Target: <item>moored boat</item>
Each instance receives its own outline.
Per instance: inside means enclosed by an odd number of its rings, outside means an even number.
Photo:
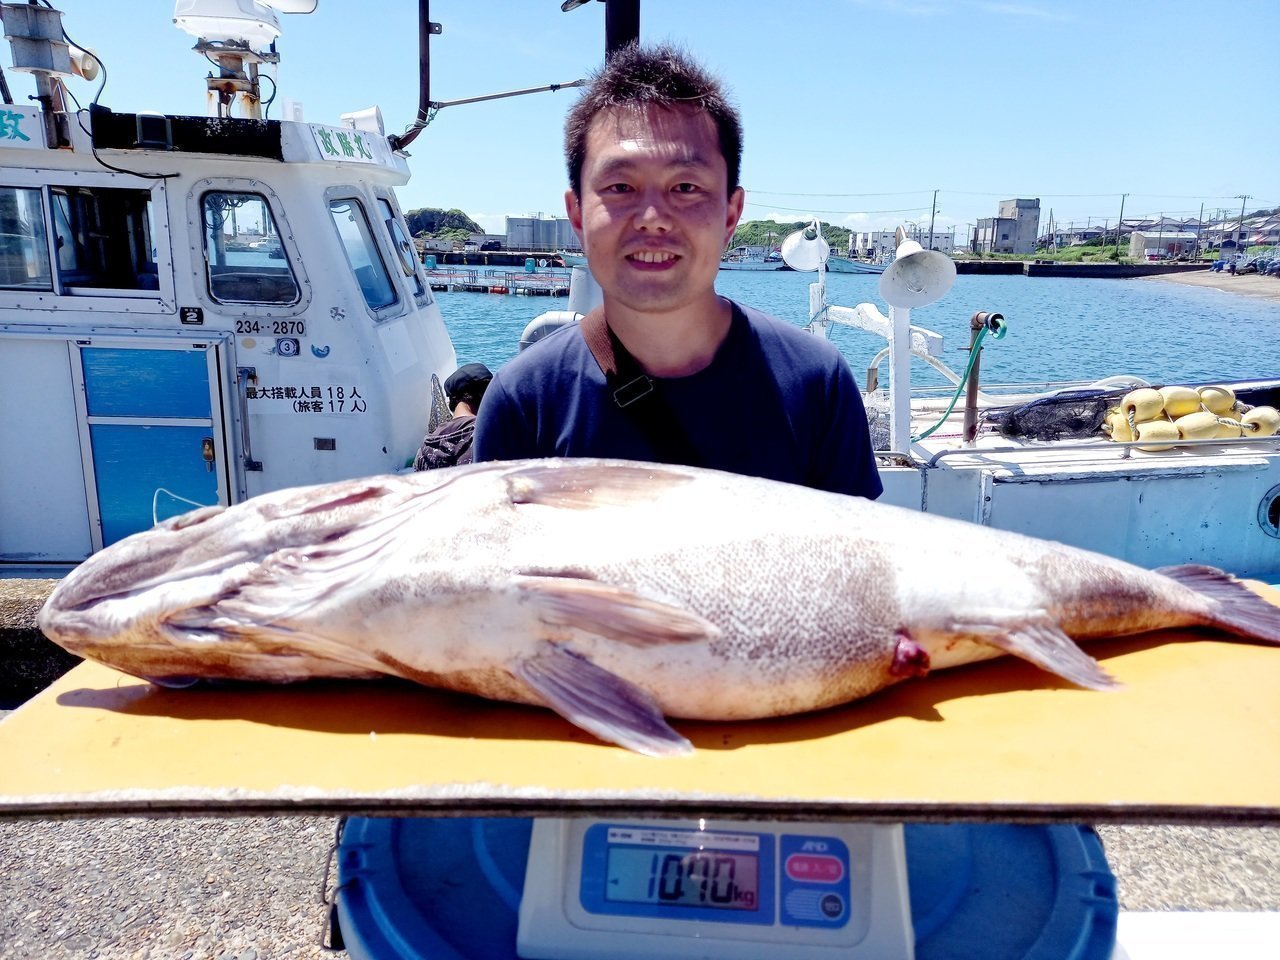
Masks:
[[[871,262],[844,257],[832,254],[827,261],[827,270],[832,273],[881,274],[886,269],[887,264]]]
[[[195,49],[218,63],[207,84],[210,117],[67,109],[63,86],[74,67],[66,43],[39,38],[62,36],[58,10],[32,7],[54,23],[34,31],[6,12],[4,26],[15,43],[15,66],[33,73],[44,104],[8,106],[8,124],[21,135],[0,140],[0,238],[0,402],[15,415],[0,433],[5,468],[0,483],[0,564],[73,565],[109,543],[196,506],[232,503],[271,489],[399,470],[410,460],[428,425],[432,377],[443,378],[455,367],[454,351],[394,192],[410,178],[402,142],[385,134],[376,109],[321,124],[264,118],[258,91],[259,69],[279,59],[266,35],[280,32],[274,11],[261,7],[261,37],[212,32],[208,19],[184,17],[180,3],[176,23],[201,38]],[[17,57],[35,45],[45,52],[25,64]],[[95,71],[93,55],[76,56]]]
[[[749,247],[737,247],[726,253],[721,260],[720,269],[734,271],[772,271],[788,269],[779,252]]]

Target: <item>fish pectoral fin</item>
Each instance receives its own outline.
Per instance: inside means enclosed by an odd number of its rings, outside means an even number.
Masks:
[[[542,652],[518,662],[513,668],[513,674],[528,685],[546,705],[568,721],[604,740],[648,756],[669,756],[693,753],[692,744],[668,725],[661,711],[648,693],[626,680],[602,668],[586,658],[555,644],[549,644]]]
[[[657,498],[672,487],[690,483],[694,477],[677,467],[658,464],[612,461],[577,462],[561,459],[533,462],[513,470],[506,477],[511,502],[515,504],[534,504],[572,509],[590,509],[602,506],[628,505]]]
[[[1082,687],[1098,690],[1118,689],[1122,685],[1108,674],[1095,659],[1084,652],[1047,614],[1009,622],[975,621],[953,622],[950,629],[1025,660]]]
[[[687,609],[647,598],[631,591],[591,579],[553,576],[522,576],[517,579],[517,587],[538,606],[541,619],[546,623],[574,627],[593,634],[637,646],[708,640],[719,636],[720,632],[715,625]]]

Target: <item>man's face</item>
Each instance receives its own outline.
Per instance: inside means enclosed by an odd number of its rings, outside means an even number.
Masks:
[[[726,164],[720,149],[714,121],[707,114],[690,110],[648,107],[641,111],[604,111],[596,117],[588,131],[579,197],[571,190],[566,193],[567,215],[582,241],[593,274],[607,298],[636,311],[645,313],[677,310],[714,295],[714,285],[722,253],[741,216],[744,195],[740,187],[728,194]]]

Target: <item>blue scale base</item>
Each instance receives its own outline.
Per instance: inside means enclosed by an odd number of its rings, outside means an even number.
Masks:
[[[907,824],[905,845],[917,960],[1108,960],[1114,949],[1118,908],[1114,879],[1096,833],[1089,827],[970,824]],[[512,818],[352,818],[347,822],[339,848],[338,916],[351,960],[515,960],[516,929],[532,820]]]

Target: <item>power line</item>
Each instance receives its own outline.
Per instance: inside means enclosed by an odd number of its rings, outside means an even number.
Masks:
[[[773,210],[811,214],[840,215],[868,214],[909,213],[915,212],[920,213],[927,212],[930,208],[926,206],[921,207],[881,210],[819,210],[811,208],[798,208],[784,207],[771,204],[759,203],[748,201],[744,206]]]

